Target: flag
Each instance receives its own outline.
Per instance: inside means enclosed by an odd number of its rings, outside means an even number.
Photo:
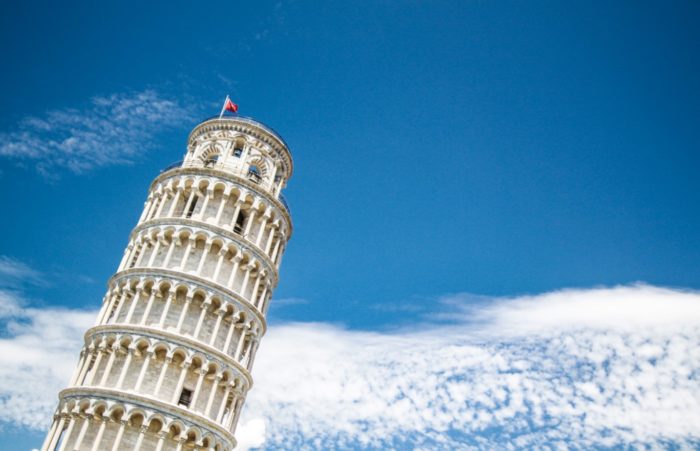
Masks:
[[[234,103],[228,98],[227,98],[225,106],[225,110],[232,111],[230,112],[237,113],[238,109],[238,105]]]
[[[237,113],[238,109],[238,105],[234,103],[230,100],[229,96],[226,96],[225,102],[223,106],[220,114],[219,119],[221,119],[225,111],[230,111],[234,113]]]

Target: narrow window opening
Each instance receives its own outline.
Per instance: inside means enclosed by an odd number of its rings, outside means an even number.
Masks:
[[[196,194],[193,198],[192,202],[186,214],[186,218],[191,218],[195,209],[196,205],[198,201],[198,197]]]
[[[189,389],[185,388],[183,388],[179,398],[178,405],[184,406],[185,407],[189,407],[192,399],[193,391]]]
[[[233,398],[229,397],[226,401],[226,405],[222,418],[225,420],[222,422],[226,423],[228,419],[229,419],[232,412],[234,402]]]
[[[140,247],[134,254],[131,261],[129,265],[129,268],[133,268],[135,265],[137,261],[142,250]]]
[[[233,155],[234,157],[239,158],[242,156],[242,152],[243,152],[242,148],[238,147],[236,147],[233,151]]]
[[[241,211],[238,216],[236,220],[236,222],[234,226],[234,232],[240,235],[243,231],[246,218],[245,214]]]
[[[110,311],[109,315],[105,322],[107,323],[111,322],[110,321],[114,316],[118,303],[119,302],[117,302]]]
[[[95,361],[96,361],[96,357],[93,355],[91,358],[87,369],[86,372],[87,373],[93,369]],[[110,316],[111,318],[111,315]]]

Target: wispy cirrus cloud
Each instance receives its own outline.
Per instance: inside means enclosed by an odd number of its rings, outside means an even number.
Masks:
[[[700,293],[641,285],[606,288],[571,290],[473,303],[471,296],[456,294],[441,300],[455,311],[450,321],[438,320],[391,332],[349,330],[323,323],[281,323],[271,327],[260,349],[253,373],[256,387],[250,392],[236,436],[241,449],[473,449],[643,447],[700,447]],[[91,325],[97,312],[30,307],[13,293],[0,292],[0,323],[4,332],[0,344],[0,378],[6,382],[0,390],[0,421],[36,431],[47,427],[58,393],[74,369],[84,330]]]
[[[292,306],[304,305],[309,304],[309,300],[301,298],[294,297],[285,298],[276,299],[271,306],[271,308],[277,309]]]
[[[23,262],[8,256],[0,255],[0,288],[14,288],[27,283],[35,285],[41,285],[45,283],[43,276],[40,272],[35,270]]]
[[[174,126],[180,125],[192,117],[192,109],[161,96],[154,90],[146,90],[138,93],[122,93],[95,97],[83,108],[68,108],[49,111],[40,117],[30,116],[21,120],[14,131],[0,133],[0,155],[9,158],[26,163],[34,163],[38,171],[50,176],[53,169],[67,169],[74,173],[83,173],[99,167],[132,162],[139,153],[151,147],[155,135]]]

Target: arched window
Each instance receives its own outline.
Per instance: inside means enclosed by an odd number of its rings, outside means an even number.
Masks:
[[[244,144],[244,140],[240,139],[237,139],[234,145],[233,156],[239,158],[242,156]]]
[[[208,156],[204,163],[205,168],[206,167],[213,167],[215,166],[219,159],[219,155],[218,154],[214,154],[209,156]]]
[[[259,167],[254,164],[249,166],[248,174],[248,178],[252,181],[258,184],[261,180],[261,173]]]

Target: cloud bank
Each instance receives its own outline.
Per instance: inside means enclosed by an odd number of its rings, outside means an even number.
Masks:
[[[493,300],[476,306],[464,303],[464,294],[440,299],[454,309],[449,322],[423,323],[411,329],[388,332],[356,331],[321,323],[289,323],[272,325],[261,346],[254,369],[255,386],[249,395],[237,433],[240,448],[291,449],[490,449],[640,446],[700,447],[700,293],[640,285],[582,290],[567,290],[532,296]],[[0,342],[0,376],[2,380],[0,421],[35,430],[46,428],[58,392],[70,377],[84,330],[92,323],[96,312],[27,308],[15,294],[3,290],[0,305],[3,338]]]
[[[676,445],[692,447],[700,446],[700,294],[641,285],[583,290],[567,290],[532,296],[493,300],[476,306],[463,303],[464,294],[441,299],[455,308],[448,324],[430,324],[394,333],[358,332],[321,324],[288,324],[271,327],[257,358],[254,370],[256,385],[248,398],[239,435],[247,440],[246,445],[274,448],[344,449],[348,448],[487,449],[546,447],[610,447],[633,444],[657,446]]]
[[[84,332],[94,322],[97,312],[52,308],[38,308],[28,307],[18,294],[7,290],[0,290],[0,378],[3,382],[0,386],[0,421],[29,429],[42,430],[50,425],[50,417],[58,401],[57,394],[68,382],[77,362]]]
[[[152,146],[153,138],[156,134],[191,119],[192,111],[174,101],[164,99],[152,89],[136,93],[120,93],[102,97],[95,97],[84,109],[71,108],[49,111],[40,117],[26,117],[17,124],[15,131],[0,133],[0,155],[23,162],[32,162],[42,174],[50,175],[55,168],[63,168],[75,173],[83,173],[98,167],[131,163],[136,155]]]

